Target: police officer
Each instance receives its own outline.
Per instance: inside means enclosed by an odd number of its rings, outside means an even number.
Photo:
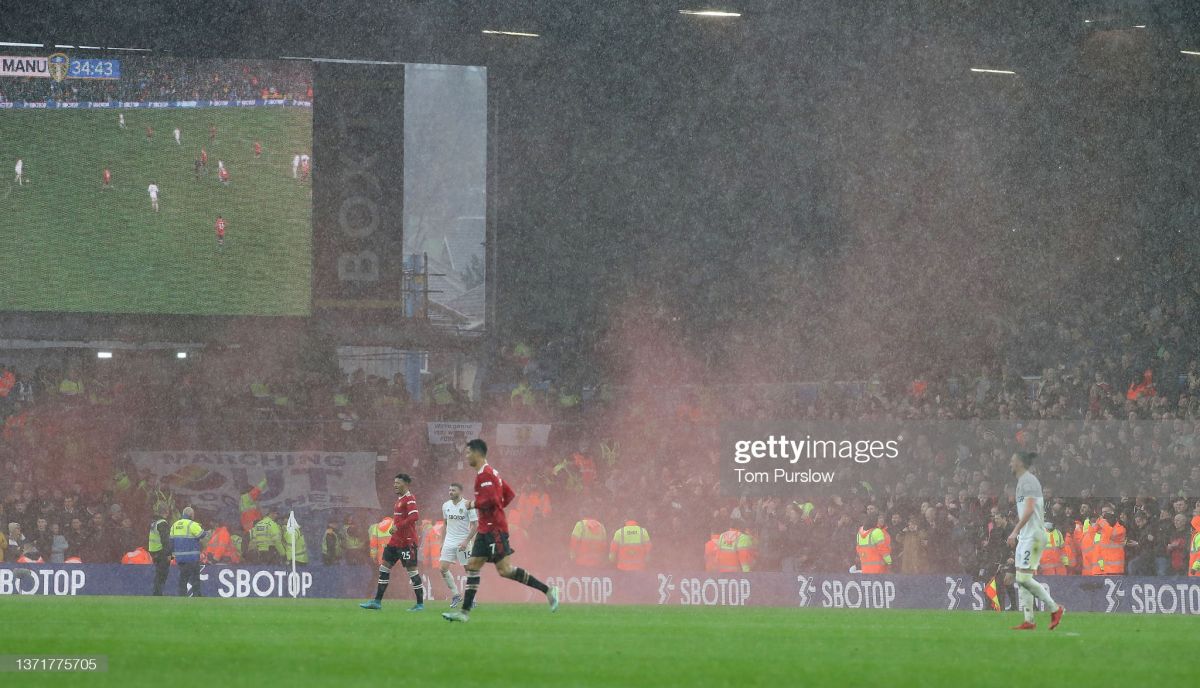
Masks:
[[[170,531],[173,554],[179,570],[179,596],[189,596],[189,584],[191,585],[190,596],[201,597],[200,564],[200,556],[203,546],[201,541],[208,535],[194,518],[194,509],[189,506],[182,511],[182,517],[173,524]]]
[[[153,596],[161,596],[163,588],[169,573],[172,554],[171,527],[166,518],[168,509],[160,507],[156,514],[157,518],[150,526],[147,550],[151,556],[155,569]]]
[[[282,537],[282,530],[278,523],[279,514],[277,509],[272,508],[267,516],[260,519],[252,528],[246,556],[248,562],[260,565],[277,565],[283,562],[284,547]]]

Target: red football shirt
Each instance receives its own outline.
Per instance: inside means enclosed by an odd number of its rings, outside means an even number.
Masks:
[[[419,519],[418,509],[415,499],[411,493],[406,493],[398,499],[394,508],[393,522],[395,529],[389,540],[388,545],[397,547],[416,546],[418,542],[416,526]]]
[[[478,473],[475,480],[475,505],[478,515],[478,533],[497,532],[495,533],[508,533],[507,521],[503,509],[513,501],[515,494],[510,486],[500,478],[498,474],[490,465],[485,463],[483,467]]]
[[[226,223],[223,218],[217,220],[215,224],[216,232],[218,236],[224,236],[226,228]]]
[[[103,178],[105,183],[109,183],[111,178],[111,174],[109,170],[105,169],[103,172]]]

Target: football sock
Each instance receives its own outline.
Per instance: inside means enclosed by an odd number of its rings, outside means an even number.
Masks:
[[[459,593],[453,573],[448,569],[442,572],[442,577],[451,593],[453,597],[459,594]]]
[[[414,571],[415,572],[410,572],[410,581],[416,600],[416,604],[423,604],[423,586],[420,574]]]
[[[462,612],[468,612],[474,607],[474,601],[480,581],[480,576],[478,572],[468,571],[466,586],[462,608]]]
[[[1027,590],[1034,597],[1043,602],[1045,610],[1053,612],[1057,611],[1059,606],[1052,598],[1044,586],[1033,578],[1031,574],[1023,574],[1019,573],[1017,576],[1018,585]]]
[[[520,567],[513,571],[513,579],[546,594],[549,588],[543,583]]]
[[[1020,607],[1023,612],[1025,622],[1034,623],[1033,597],[1031,593],[1023,586],[1019,590]]]
[[[390,577],[390,569],[381,565],[379,572],[379,576],[375,598],[376,603],[382,601],[389,583]]]

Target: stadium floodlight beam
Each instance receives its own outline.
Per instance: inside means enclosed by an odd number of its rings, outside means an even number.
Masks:
[[[9,47],[23,47],[40,48],[44,47],[44,44],[40,43],[14,42],[0,41],[0,46]]]
[[[97,359],[110,359],[113,357],[113,353],[110,351],[97,351]]]
[[[970,68],[970,72],[991,74],[1010,75],[1016,75],[1017,73],[1011,70],[1006,70],[986,68]]]
[[[1141,25],[1134,25],[1134,28],[1140,29],[1144,29],[1147,28],[1147,25],[1143,24]]]
[[[120,51],[139,52],[151,52],[153,49],[145,48],[140,48],[118,47],[107,47],[108,50]]]
[[[737,18],[743,16],[738,12],[718,10],[688,10],[682,9],[678,11],[681,15],[717,18]]]
[[[94,50],[103,50],[104,48],[100,46],[91,46],[79,45],[77,49]]]
[[[503,30],[494,30],[486,29],[481,32],[486,35],[498,35],[516,37],[525,37],[527,38],[540,37],[540,34],[530,32],[526,32]]]
[[[76,46],[64,44],[55,44],[54,47],[57,48],[74,49],[75,47]]]
[[[186,351],[178,351],[176,354],[176,358],[181,360],[189,358],[188,357],[188,355]]]
[[[1180,53],[1183,54],[1193,56],[1200,56],[1200,51],[1180,50]]]

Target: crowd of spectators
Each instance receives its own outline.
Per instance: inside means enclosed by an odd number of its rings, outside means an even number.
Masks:
[[[999,364],[897,377],[869,376],[847,383],[691,384],[671,377],[675,358],[660,351],[658,376],[650,381],[599,375],[599,383],[581,385],[563,340],[505,345],[492,363],[491,381],[475,399],[432,376],[415,399],[399,374],[388,380],[359,371],[344,375],[333,361],[267,361],[269,348],[210,353],[183,364],[156,358],[82,362],[11,373],[0,407],[4,422],[0,469],[5,524],[17,523],[25,537],[57,527],[69,547],[91,546],[90,556],[111,559],[129,542],[125,516],[140,539],[149,519],[148,505],[115,501],[111,485],[125,452],[135,449],[283,449],[368,450],[390,457],[380,465],[380,486],[398,469],[415,475],[417,496],[428,514],[436,511],[448,482],[468,479],[456,447],[427,442],[427,422],[452,420],[494,422],[548,423],[553,427],[546,447],[500,448],[497,460],[522,494],[537,495],[536,505],[518,503],[515,540],[534,560],[561,561],[573,522],[586,515],[614,528],[632,518],[648,528],[654,543],[653,558],[681,568],[702,568],[705,541],[732,526],[755,535],[759,570],[845,571],[854,565],[857,528],[882,518],[892,537],[899,572],[979,572],[1002,555],[1015,512],[1008,458],[1016,447],[1039,453],[1035,471],[1046,486],[1048,518],[1064,535],[1082,518],[1110,508],[1129,531],[1127,558],[1140,573],[1178,574],[1188,557],[1180,547],[1200,509],[1200,373],[1197,360],[1196,284],[1179,289],[1080,305],[1055,322],[1031,322],[1011,346],[1037,341],[1040,365],[1031,369]],[[910,429],[900,457],[880,462],[877,473],[834,496],[798,489],[786,498],[752,497],[720,482],[722,422],[771,420],[871,422]],[[86,514],[78,522],[62,517],[68,495]],[[347,514],[364,530],[380,513]],[[925,428],[938,422],[957,429],[944,437]],[[1117,315],[1119,322],[1099,335],[1103,314]],[[101,534],[79,543],[80,532]]]
[[[124,55],[116,58],[121,62],[121,77],[117,79],[66,79],[60,82],[47,78],[7,78],[0,81],[0,102],[43,102],[47,100],[70,102],[135,102],[189,100],[283,99],[312,100],[312,72],[310,64],[301,62],[212,59],[190,59]]]

